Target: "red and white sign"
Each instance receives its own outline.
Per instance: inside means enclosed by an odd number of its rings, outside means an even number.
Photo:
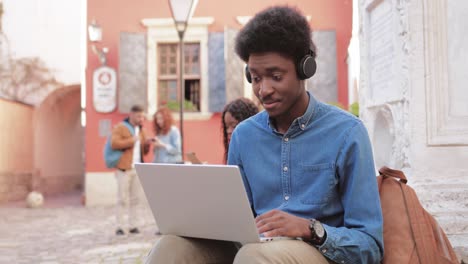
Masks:
[[[103,113],[108,113],[114,111],[116,107],[117,103],[117,89],[116,72],[114,69],[107,66],[101,66],[94,71],[93,76],[93,104],[96,111]]]

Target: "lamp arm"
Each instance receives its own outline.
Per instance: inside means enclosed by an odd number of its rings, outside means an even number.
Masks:
[[[94,45],[91,46],[92,50],[98,57],[102,65],[106,65],[107,63],[107,57],[108,49],[109,48],[105,47],[101,49],[98,48]]]

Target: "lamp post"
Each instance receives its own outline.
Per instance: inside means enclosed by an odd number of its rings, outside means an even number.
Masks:
[[[169,0],[169,3],[172,15],[179,38],[179,47],[180,51],[179,62],[179,71],[180,103],[179,109],[180,121],[180,126],[182,161],[183,161],[184,150],[183,131],[183,118],[185,95],[185,85],[183,77],[184,65],[184,53],[183,40],[186,29],[189,21],[192,16],[195,9],[198,3],[198,0]]]

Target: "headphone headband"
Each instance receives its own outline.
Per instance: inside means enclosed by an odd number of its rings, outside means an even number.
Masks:
[[[304,80],[310,78],[315,74],[317,67],[317,65],[314,56],[315,58],[315,52],[311,49],[309,49],[309,53],[307,54],[303,57],[302,58],[299,63],[295,65],[296,67],[296,72],[299,79]],[[245,75],[248,82],[251,83],[252,81],[251,75],[247,65],[245,68]]]

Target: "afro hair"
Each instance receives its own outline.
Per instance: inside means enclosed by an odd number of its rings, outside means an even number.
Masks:
[[[308,22],[304,16],[295,8],[284,6],[274,6],[266,9],[256,14],[244,27],[238,34],[236,38],[235,51],[244,62],[248,61],[250,54],[255,53],[275,52],[292,59],[297,64],[312,49],[315,58],[315,46],[311,39],[311,30]]]

